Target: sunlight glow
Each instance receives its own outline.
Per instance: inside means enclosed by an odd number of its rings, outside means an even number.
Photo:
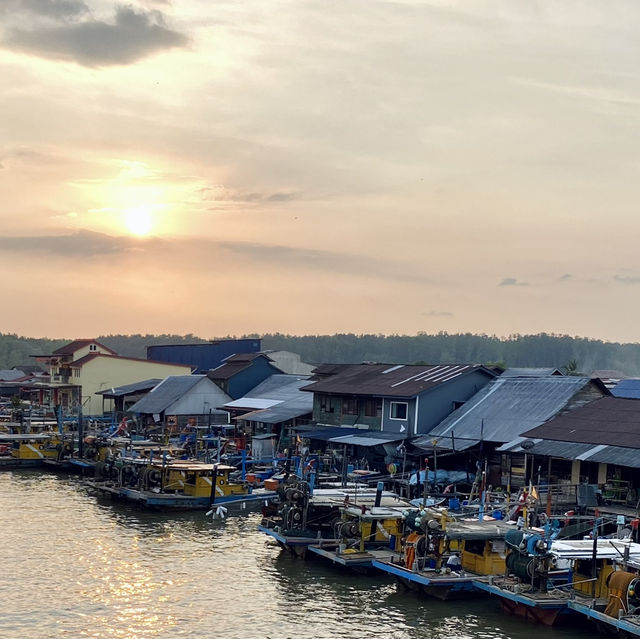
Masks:
[[[145,206],[124,209],[124,220],[126,227],[131,234],[141,237],[148,236],[153,227],[153,217],[150,208]]]

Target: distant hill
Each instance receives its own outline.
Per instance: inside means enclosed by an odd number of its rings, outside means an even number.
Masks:
[[[438,333],[433,335],[422,333],[415,335],[363,335],[347,334],[294,336],[275,333],[262,336],[263,350],[286,350],[299,353],[304,361],[311,363],[352,363],[368,361],[391,363],[499,363],[506,366],[525,367],[564,367],[575,361],[579,372],[587,373],[597,369],[615,369],[631,376],[640,376],[640,344],[610,343],[591,339],[550,334],[518,335],[502,338],[487,335]],[[0,369],[35,363],[31,355],[47,354],[71,340],[59,340],[27,338],[12,334],[0,334]],[[138,335],[99,335],[98,340],[121,355],[144,358],[147,346],[158,344],[193,343],[209,341],[193,335]]]

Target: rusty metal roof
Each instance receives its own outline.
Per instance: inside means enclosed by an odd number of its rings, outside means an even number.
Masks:
[[[495,377],[495,373],[482,366],[476,365],[403,365],[379,364],[357,364],[346,367],[341,371],[326,379],[312,383],[302,389],[311,392],[351,395],[368,395],[390,397],[412,397],[466,374],[479,370],[485,372],[487,376]]]
[[[54,350],[53,355],[72,355],[79,350],[91,344],[95,344],[101,348],[115,355],[116,352],[93,339],[79,339],[73,341],[58,349]]]
[[[640,448],[640,400],[614,397],[604,397],[550,420],[546,423],[521,434],[526,437],[547,439],[570,442],[634,448]]]

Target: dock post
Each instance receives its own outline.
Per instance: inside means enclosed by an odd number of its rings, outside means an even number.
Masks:
[[[218,467],[214,464],[212,474],[212,482],[210,495],[210,499],[209,503],[210,507],[213,507],[215,499],[215,493],[217,482],[217,473]]]
[[[592,580],[591,587],[591,591],[592,599],[596,599],[596,589],[597,567],[597,562],[598,530],[599,524],[597,518],[594,523],[593,534],[593,538],[591,576]]]
[[[425,471],[424,469],[425,474],[423,484],[423,508],[426,508],[427,504],[427,498],[429,486],[428,477],[428,469],[429,471],[428,462],[428,458],[425,458]],[[419,472],[418,475],[419,478]]]
[[[381,503],[382,494],[384,487],[384,482],[380,481],[377,484],[376,494],[375,498],[374,507],[379,507]]]
[[[78,436],[79,440],[78,445],[78,457],[83,459],[84,447],[84,439],[83,420],[82,407],[80,406],[78,410]]]

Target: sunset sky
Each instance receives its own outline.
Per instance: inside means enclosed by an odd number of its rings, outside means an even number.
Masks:
[[[0,5],[0,265],[4,273],[1,332],[68,338],[114,333],[193,333],[205,338],[253,332],[330,333],[477,332],[504,335],[545,331],[620,341],[640,341],[640,216],[637,212],[640,186],[640,3],[591,1],[235,0],[148,0],[121,4],[105,0],[1,0]]]

